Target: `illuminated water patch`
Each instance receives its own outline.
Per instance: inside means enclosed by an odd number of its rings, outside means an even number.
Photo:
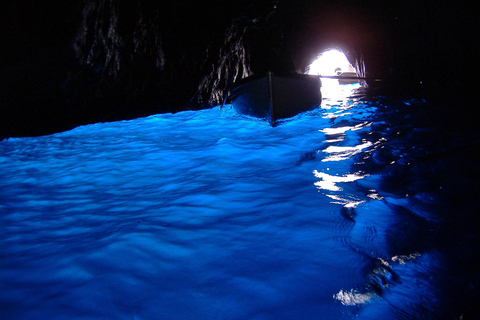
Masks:
[[[0,319],[157,319],[223,319],[357,319],[416,318],[427,308],[434,310],[440,305],[434,298],[443,290],[437,283],[441,254],[428,254],[423,236],[433,228],[415,214],[428,210],[419,207],[420,198],[391,195],[382,188],[384,167],[388,168],[402,140],[386,138],[378,114],[381,104],[350,100],[346,102],[326,99],[322,107],[283,121],[275,129],[262,121],[238,115],[230,107],[157,115],[136,120],[94,124],[50,136],[8,139],[0,142],[0,245]],[[381,163],[376,166],[359,166],[369,158]]]

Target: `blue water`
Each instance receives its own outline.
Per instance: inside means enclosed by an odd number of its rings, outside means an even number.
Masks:
[[[463,287],[470,292],[475,284],[466,280],[450,280],[451,258],[437,239],[445,222],[437,204],[445,182],[424,168],[423,154],[440,149],[441,137],[431,128],[415,128],[408,117],[427,103],[420,99],[403,99],[390,104],[380,98],[351,97],[344,95],[325,99],[320,108],[285,121],[275,128],[260,120],[237,115],[230,107],[157,115],[135,120],[87,125],[69,131],[42,137],[12,138],[0,142],[0,319],[413,319],[460,318],[466,311],[452,307],[452,288]],[[427,139],[413,142],[412,135]]]

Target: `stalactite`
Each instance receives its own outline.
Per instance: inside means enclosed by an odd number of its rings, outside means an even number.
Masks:
[[[120,15],[121,5],[112,0],[93,0],[86,3],[83,10],[83,17],[74,47],[79,61],[109,76],[117,77],[126,66],[135,62],[140,56],[154,61],[154,67],[163,70],[165,63],[165,57],[158,23],[159,17],[158,11],[147,17],[138,5],[133,12],[128,7],[123,11],[124,15]],[[126,15],[132,16],[130,20]]]
[[[109,75],[116,76],[120,70],[121,64],[120,48],[124,46],[122,37],[117,33],[118,25],[118,7],[112,0],[99,0],[93,1],[86,4],[83,11],[83,18],[75,46],[77,57],[80,61],[94,68],[99,69]]]
[[[263,24],[266,24],[275,13],[279,1],[273,1],[270,5],[260,16],[253,18],[249,18],[245,16],[235,18],[232,22],[231,26],[226,30],[224,40],[221,46],[216,60],[211,67],[211,72],[204,76],[199,83],[196,93],[191,100],[190,105],[191,103],[207,106],[217,105],[221,104],[223,100],[229,85],[238,80],[252,75],[250,54],[248,48],[246,37],[248,31],[257,28]]]
[[[197,103],[213,105],[222,103],[224,92],[229,84],[237,80],[251,75],[248,56],[246,52],[245,45],[243,41],[248,26],[244,23],[243,19],[236,19],[230,28],[225,33],[225,40],[219,51],[217,63],[212,66],[212,71],[201,80],[198,87],[197,92],[194,98]]]
[[[134,48],[133,54],[138,55],[143,55],[153,57],[156,66],[159,70],[163,70],[165,65],[165,54],[163,50],[162,41],[160,34],[158,19],[159,21],[159,14],[157,10],[152,18],[146,17],[141,11],[140,17],[136,26],[135,29],[133,38]]]

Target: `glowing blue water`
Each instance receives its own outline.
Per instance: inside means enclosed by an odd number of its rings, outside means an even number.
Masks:
[[[364,164],[392,145],[386,133],[390,127],[375,116],[383,106],[379,101],[350,100],[325,101],[321,108],[295,117],[274,128],[261,121],[238,116],[229,108],[160,115],[135,120],[89,125],[49,136],[11,139],[0,142],[0,319],[371,319],[435,317],[442,313],[440,297],[443,293],[437,276],[442,274],[442,254],[424,244],[434,230],[436,220],[425,204],[433,201],[427,192],[400,196],[381,187],[386,167],[401,160],[394,147],[380,167],[369,167]]]

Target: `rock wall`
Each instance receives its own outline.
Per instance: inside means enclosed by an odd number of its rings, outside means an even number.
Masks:
[[[472,82],[467,77],[478,72],[476,58],[479,24],[473,5],[446,1],[404,1],[392,4],[384,1],[247,0],[240,0],[230,3],[218,0],[205,2],[194,0],[162,1],[144,0],[117,1],[111,0],[77,0],[62,4],[48,0],[40,2],[7,1],[2,11],[8,13],[2,21],[2,43],[5,49],[1,52],[0,69],[2,74],[0,120],[0,137],[47,134],[87,123],[133,118],[156,113],[205,108],[221,103],[226,87],[237,79],[271,70],[282,73],[295,72],[302,73],[321,51],[334,47],[342,49],[362,76],[386,78],[406,87],[420,83],[464,87]]]

